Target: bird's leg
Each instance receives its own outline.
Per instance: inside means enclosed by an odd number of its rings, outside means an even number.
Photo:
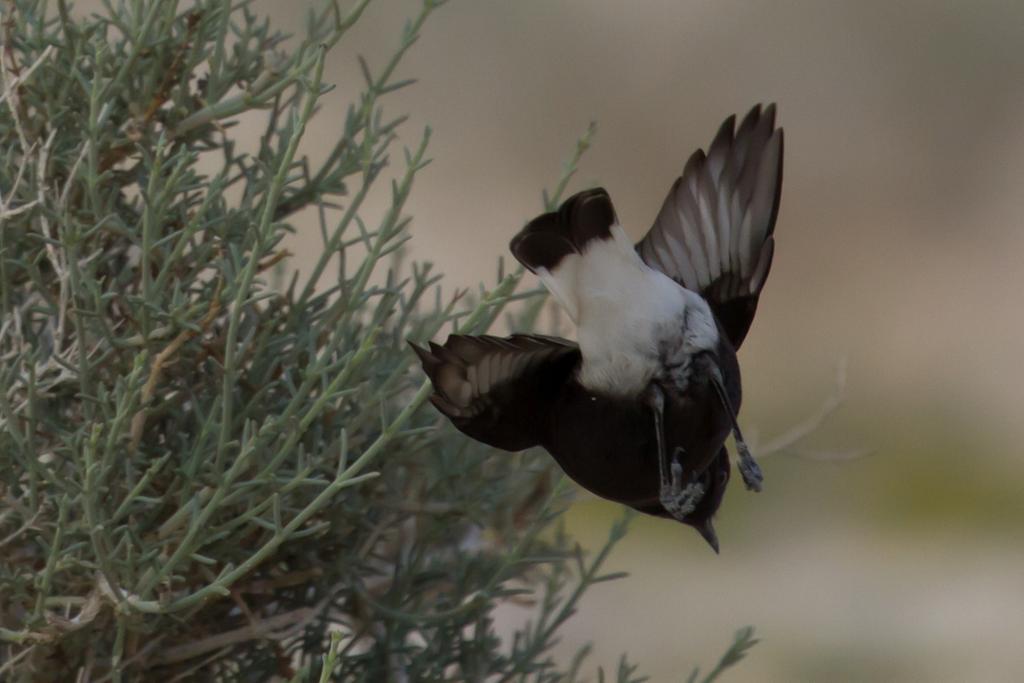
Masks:
[[[680,454],[686,454],[681,448],[676,448],[669,464],[665,446],[664,427],[664,396],[662,390],[655,383],[650,386],[649,400],[654,418],[654,422],[660,483],[659,498],[661,505],[676,519],[681,521],[694,510],[704,493],[704,488],[696,481],[683,487],[683,467],[680,461]]]
[[[670,467],[671,477],[668,497],[670,502],[666,503],[666,496],[662,494],[662,505],[677,519],[683,522],[683,518],[693,511],[704,495],[705,489],[701,483],[694,481],[684,486],[684,468],[680,461],[681,457],[685,457],[685,449],[678,447],[674,450]]]
[[[759,466],[753,457],[742,435],[735,412],[728,397],[720,370],[715,366],[711,374],[714,387],[730,419],[738,453],[738,466],[747,489],[758,492],[762,490],[763,475]]]

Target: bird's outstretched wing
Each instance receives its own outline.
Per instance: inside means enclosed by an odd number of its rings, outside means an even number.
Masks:
[[[509,337],[451,335],[442,347],[431,342],[427,350],[411,343],[435,389],[429,400],[461,431],[476,440],[504,450],[515,451],[538,445],[543,435],[550,407],[558,395],[558,391],[581,361],[577,344],[556,337],[517,334]]]
[[[690,157],[681,176],[673,184],[653,226],[636,248],[644,262],[674,279],[688,289],[699,293],[707,300],[734,347],[739,348],[752,322],[760,293],[769,272],[774,248],[773,232],[779,206],[783,171],[783,130],[775,127],[775,108],[773,104],[763,109],[758,105],[749,112],[734,133],[735,116],[731,116],[723,123],[706,154],[699,149]]]

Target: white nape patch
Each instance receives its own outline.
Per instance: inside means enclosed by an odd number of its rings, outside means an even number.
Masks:
[[[698,351],[714,349],[718,342],[717,329],[708,304],[697,294],[685,289],[664,274],[645,265],[620,224],[611,226],[612,239],[588,241],[582,254],[565,257],[554,271],[540,273],[542,280],[578,326],[578,337],[583,360],[579,375],[580,382],[589,389],[612,395],[633,396],[641,392],[661,369],[665,349],[670,350],[670,358],[676,363]]]

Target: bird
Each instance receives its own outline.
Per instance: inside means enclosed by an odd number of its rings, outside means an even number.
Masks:
[[[748,490],[761,491],[764,477],[737,424],[742,394],[737,352],[749,331],[772,261],[783,174],[783,129],[776,126],[776,106],[755,105],[737,126],[735,114],[724,120],[707,149],[694,151],[670,189],[650,230],[634,245],[618,219],[607,190],[599,187],[571,195],[558,209],[535,218],[511,239],[510,251],[525,268],[536,275],[576,326],[577,341],[527,332],[506,336],[451,334],[443,345],[430,342],[426,348],[410,343],[432,385],[431,403],[465,435],[495,448],[514,452],[541,445],[572,480],[597,496],[693,527],[717,554],[720,545],[713,524],[732,472],[725,441],[731,433],[735,440],[738,469]]]

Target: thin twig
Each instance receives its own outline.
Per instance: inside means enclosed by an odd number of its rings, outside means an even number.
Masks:
[[[140,407],[132,419],[130,427],[130,440],[129,451],[133,453],[137,450],[142,438],[149,406],[148,405],[154,394],[164,367],[175,353],[190,339],[198,334],[204,333],[219,314],[221,309],[220,294],[223,281],[218,281],[211,304],[199,324],[200,330],[186,329],[182,331],[155,356],[151,365],[148,379],[142,389]]]
[[[783,452],[787,452],[811,459],[826,461],[839,461],[853,459],[869,454],[871,449],[851,449],[840,451],[813,451],[797,448],[799,442],[818,431],[823,425],[841,406],[846,399],[847,362],[844,356],[837,363],[835,380],[832,392],[811,415],[774,438],[754,447],[754,452],[761,458]]]
[[[0,103],[2,103],[10,97],[15,97],[14,91],[23,84],[27,82],[36,69],[53,54],[55,50],[55,46],[49,45],[39,56],[29,67],[29,68],[12,80],[6,81],[4,91],[0,96]]]
[[[253,640],[266,639],[275,639],[286,637],[287,633],[274,636],[276,632],[308,624],[320,614],[329,602],[329,598],[325,598],[313,606],[293,610],[255,621],[245,626],[165,649],[152,660],[157,664],[165,665],[189,660],[217,650]]]
[[[35,524],[44,512],[49,512],[50,505],[45,500],[42,505],[36,511],[28,520],[24,522],[22,526],[5,538],[0,540],[0,549],[9,543],[18,537]]]

